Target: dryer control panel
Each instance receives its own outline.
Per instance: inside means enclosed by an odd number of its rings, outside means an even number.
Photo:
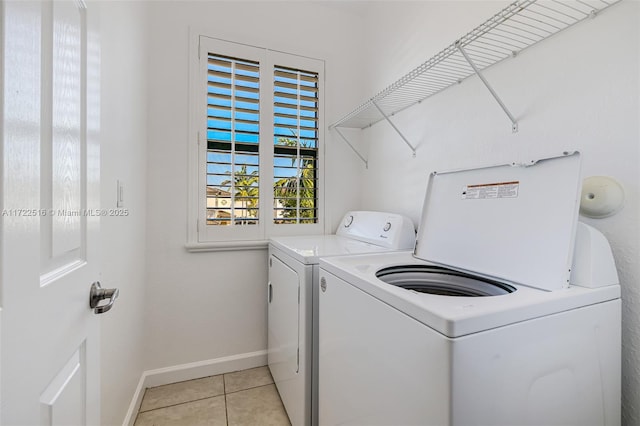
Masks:
[[[336,234],[357,240],[366,242],[383,247],[399,250],[404,250],[413,249],[415,242],[415,229],[413,223],[408,217],[397,214],[373,211],[351,211],[346,213],[341,223],[336,231]]]

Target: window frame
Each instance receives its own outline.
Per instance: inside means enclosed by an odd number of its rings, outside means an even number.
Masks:
[[[325,229],[325,188],[324,87],[325,64],[322,60],[219,39],[191,31],[189,107],[190,122],[189,141],[188,233],[187,246],[188,251],[234,250],[266,248],[270,236],[322,234]],[[260,180],[258,225],[233,226],[206,225],[206,188],[207,142],[206,124],[207,108],[206,72],[208,52],[259,62],[260,76],[260,103],[259,172]],[[274,224],[273,160],[274,156],[274,115],[273,111],[274,75],[275,65],[318,73],[318,103],[317,198],[317,224]]]

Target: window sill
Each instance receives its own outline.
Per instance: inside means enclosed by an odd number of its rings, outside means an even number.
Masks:
[[[269,240],[254,240],[252,241],[231,241],[209,242],[190,242],[185,245],[186,250],[193,253],[202,252],[232,251],[255,250],[264,250],[268,248]]]

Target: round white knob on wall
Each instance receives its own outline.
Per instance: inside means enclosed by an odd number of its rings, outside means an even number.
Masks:
[[[618,212],[622,207],[624,203],[624,191],[620,183],[612,177],[604,176],[592,176],[584,179],[582,189],[580,208],[580,214],[587,217],[594,218],[602,218],[610,216]]]

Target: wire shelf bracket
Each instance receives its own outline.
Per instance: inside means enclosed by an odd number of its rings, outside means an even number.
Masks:
[[[341,138],[352,150],[365,164],[365,168],[368,168],[368,160],[363,157],[359,152],[350,142],[344,135],[337,127],[330,127],[331,130],[331,128],[336,131],[336,132]]]
[[[380,107],[376,101],[374,100],[371,101],[376,108],[384,118],[398,134],[406,144],[412,151],[414,159],[416,156],[416,151],[415,147],[411,144],[403,134],[397,127],[389,117]]]
[[[584,20],[595,18],[602,11],[623,0],[516,0],[474,29],[423,63],[331,125],[328,129],[349,128],[365,129],[383,120],[388,122],[411,149],[415,158],[416,149],[389,118],[402,111],[419,103],[453,85],[459,84],[469,77],[477,75],[512,122],[512,132],[518,132],[518,123],[483,75],[484,70],[508,58],[514,58],[525,49],[538,43]],[[368,166],[367,161],[353,146],[342,133],[338,132],[341,137]]]
[[[517,121],[502,101],[501,99],[486,79],[465,50],[460,44],[459,42],[456,42],[456,46],[482,82],[503,110],[510,120],[512,124],[512,132],[515,133],[518,131],[518,125]]]

